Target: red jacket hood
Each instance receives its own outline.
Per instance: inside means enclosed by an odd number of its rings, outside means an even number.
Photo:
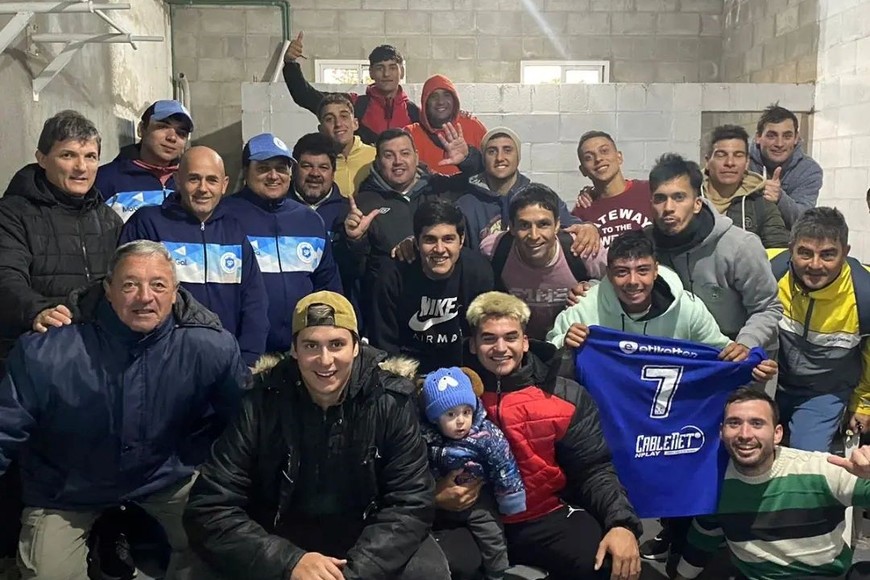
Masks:
[[[449,121],[455,124],[460,114],[460,102],[458,94],[454,85],[451,80],[441,74],[436,74],[428,79],[424,84],[421,97],[420,118],[420,122],[428,132],[433,133],[436,131],[430,125],[427,114],[427,102],[429,97],[435,90],[442,89],[446,90],[452,93],[454,100],[454,111],[453,118]]]

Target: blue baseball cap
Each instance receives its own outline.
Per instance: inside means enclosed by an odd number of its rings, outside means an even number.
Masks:
[[[243,164],[246,165],[251,161],[262,161],[277,157],[284,157],[293,162],[292,154],[289,148],[282,140],[271,133],[264,133],[252,137],[245,146],[243,150]]]
[[[181,103],[175,100],[157,100],[143,114],[143,119],[147,117],[155,120],[162,121],[175,115],[183,117],[188,122],[191,133],[194,126],[192,116],[186,107]],[[148,115],[149,110],[151,114]]]

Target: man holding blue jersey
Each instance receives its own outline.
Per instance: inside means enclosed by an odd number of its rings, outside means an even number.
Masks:
[[[718,357],[724,361],[741,362],[749,356],[749,350],[723,335],[708,308],[690,292],[684,289],[678,275],[668,268],[658,265],[652,240],[639,230],[624,234],[612,241],[608,252],[607,277],[591,289],[577,304],[560,313],[547,339],[558,347],[581,348],[589,336],[589,324],[638,334],[691,341],[721,349]],[[644,544],[641,554],[647,559],[668,560],[671,566],[676,564],[691,520],[687,518],[662,519],[663,530],[657,538]],[[776,375],[777,363],[772,360],[764,360],[751,371],[755,381],[768,381]],[[663,359],[661,365],[673,365],[673,360]],[[676,386],[669,400],[669,405],[677,391]]]
[[[611,242],[607,257],[607,276],[597,285],[593,286],[581,300],[558,315],[554,327],[547,335],[548,341],[559,347],[580,348],[589,334],[589,324],[640,334],[692,341],[721,349],[720,359],[737,362],[747,359],[749,351],[734,342],[720,331],[715,319],[706,306],[689,291],[684,290],[678,276],[670,269],[660,265],[656,259],[653,241],[639,230],[623,234]],[[776,375],[777,363],[767,359],[755,369],[752,377],[759,381],[770,380]]]
[[[289,149],[280,139],[269,132],[254,137],[244,146],[242,158],[245,175],[245,188],[221,202],[240,223],[249,240],[261,271],[267,295],[270,327],[266,342],[267,352],[284,352],[289,350],[292,342],[292,311],[298,300],[314,291],[327,290],[341,293],[342,288],[326,226],[320,216],[310,208],[288,197],[292,159]]]
[[[268,301],[261,273],[252,248],[241,225],[224,205],[220,203],[228,184],[222,158],[214,151],[206,147],[193,147],[182,157],[176,179],[178,191],[170,196],[159,206],[144,207],[137,210],[122,230],[120,243],[143,239],[162,242],[169,250],[176,263],[179,281],[196,299],[219,317],[223,327],[236,336],[245,362],[251,367],[264,352],[269,326],[267,315]]]

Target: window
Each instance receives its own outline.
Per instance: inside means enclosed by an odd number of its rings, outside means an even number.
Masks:
[[[610,61],[521,61],[521,83],[526,84],[577,84],[581,83],[594,84],[610,82],[609,77]]]
[[[373,81],[369,76],[369,62],[367,59],[363,60],[331,60],[315,59],[315,82],[329,84],[347,84],[352,85],[367,84]],[[400,82],[405,82],[404,76]]]

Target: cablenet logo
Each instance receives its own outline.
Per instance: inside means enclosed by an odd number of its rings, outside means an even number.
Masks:
[[[688,454],[698,453],[705,443],[705,433],[699,428],[693,425],[686,425],[680,431],[662,435],[638,435],[636,442],[635,457],[638,458]]]

